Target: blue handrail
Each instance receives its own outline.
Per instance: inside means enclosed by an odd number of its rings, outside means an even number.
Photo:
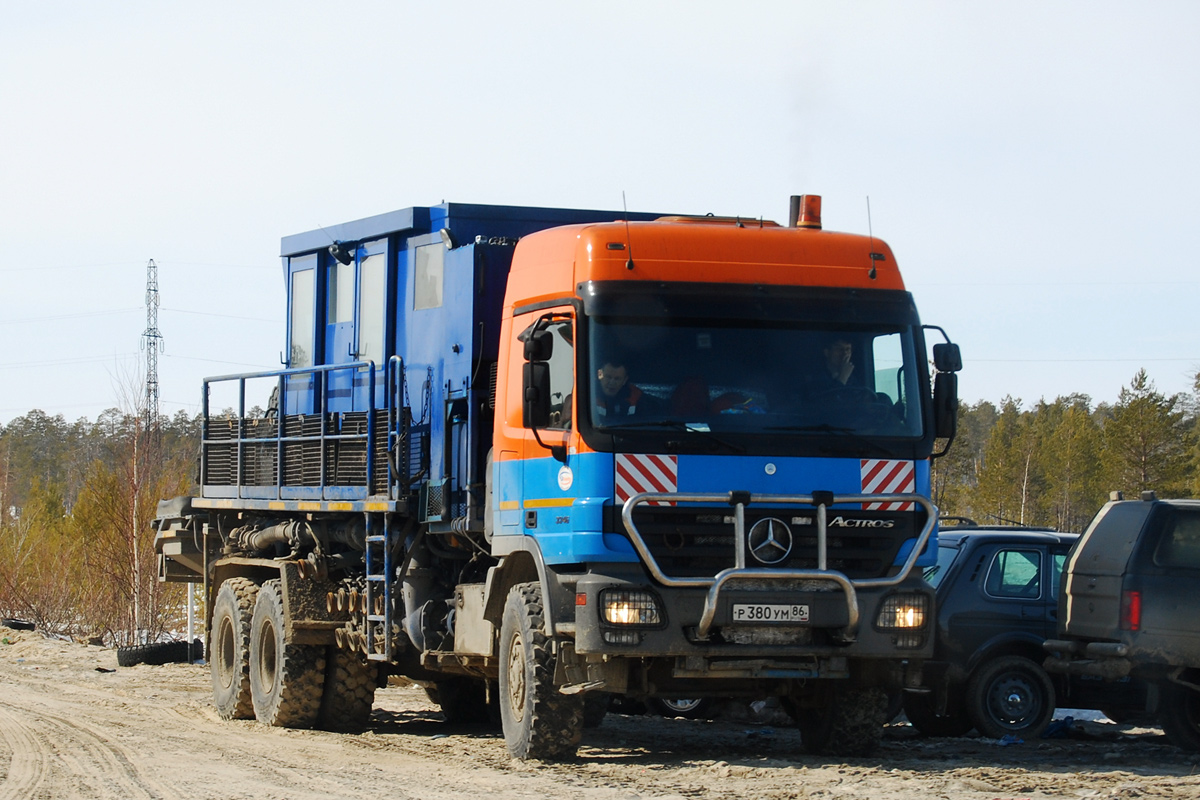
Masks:
[[[372,444],[375,440],[375,416],[369,406],[366,413],[367,429],[365,434],[328,433],[326,422],[330,375],[342,371],[366,372],[368,379],[368,396],[373,404],[376,385],[376,364],[372,361],[356,361],[351,363],[291,368],[266,372],[230,374],[208,378],[203,381],[202,413],[203,423],[201,450],[203,470],[202,483],[208,484],[208,455],[212,447],[236,444],[236,498],[246,498],[247,482],[243,473],[247,447],[251,444],[259,449],[274,443],[276,451],[274,499],[283,499],[285,444],[318,442],[320,450],[318,487],[322,499],[330,499],[327,483],[327,443],[341,441],[363,441],[365,449],[365,490],[368,494],[374,485],[375,455]],[[320,390],[314,393],[314,414],[321,421],[319,434],[284,436],[283,423],[287,416],[287,378],[300,375],[320,376]],[[246,437],[246,382],[273,377],[277,379],[278,410],[274,436]],[[234,439],[213,439],[209,437],[210,414],[209,401],[211,384],[238,381],[237,431]],[[394,430],[391,394],[384,399],[389,413],[389,436]],[[387,369],[391,374],[396,356],[388,362]],[[389,468],[389,495],[392,487],[391,472]],[[264,484],[248,484],[261,490]]]

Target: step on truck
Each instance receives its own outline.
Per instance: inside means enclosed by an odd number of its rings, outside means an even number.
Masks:
[[[156,538],[161,579],[202,582],[215,705],[220,715],[287,727],[353,728],[367,723],[376,687],[397,674],[423,685],[448,720],[499,721],[515,758],[569,758],[580,742],[585,704],[608,695],[636,698],[779,697],[798,722],[806,750],[842,755],[868,753],[880,739],[888,693],[921,686],[921,663],[933,653],[933,594],[918,568],[934,563],[937,511],[929,500],[930,462],[954,437],[960,352],[939,329],[932,349],[889,247],[878,238],[822,231],[819,196],[793,197],[788,221],[457,204],[410,208],[282,239],[288,305],[284,369],[214,377],[204,381],[199,490],[160,504]]]

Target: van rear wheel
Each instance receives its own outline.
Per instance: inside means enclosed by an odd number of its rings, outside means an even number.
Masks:
[[[1193,752],[1200,751],[1200,693],[1174,684],[1161,687],[1160,712],[1160,723],[1169,741],[1179,748]]]

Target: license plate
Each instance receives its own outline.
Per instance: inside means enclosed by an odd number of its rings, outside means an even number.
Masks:
[[[809,623],[809,606],[805,604],[733,604],[732,609],[733,622]]]

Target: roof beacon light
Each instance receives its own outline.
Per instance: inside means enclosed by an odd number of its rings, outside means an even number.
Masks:
[[[791,212],[790,217],[791,227],[807,228],[820,230],[822,226],[821,219],[821,195],[791,196]]]

